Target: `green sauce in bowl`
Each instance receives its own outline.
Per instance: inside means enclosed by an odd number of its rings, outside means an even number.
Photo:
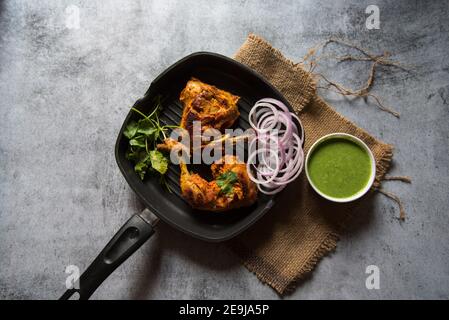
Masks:
[[[372,155],[367,147],[361,141],[357,142],[355,137],[350,136],[346,137],[340,133],[325,139],[324,139],[311,148],[311,152],[308,156],[307,166],[306,169],[309,180],[315,189],[328,197],[337,199],[345,199],[354,200],[352,198],[366,189],[373,182],[375,171],[373,168],[373,160]]]

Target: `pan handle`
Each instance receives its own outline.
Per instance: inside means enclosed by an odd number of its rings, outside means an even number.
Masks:
[[[72,288],[67,290],[58,300],[68,300],[73,294],[78,293],[80,300],[87,300],[108,276],[122,263],[146,242],[154,233],[154,226],[158,220],[150,221],[144,218],[140,214],[135,214],[128,220],[114,236],[91,264],[79,278],[79,289]]]

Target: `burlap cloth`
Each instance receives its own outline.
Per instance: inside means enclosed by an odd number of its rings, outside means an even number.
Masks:
[[[259,221],[251,228],[227,244],[231,250],[242,260],[243,264],[263,282],[269,285],[281,295],[295,288],[297,281],[313,270],[319,259],[334,249],[340,234],[351,218],[353,210],[362,201],[369,201],[369,194],[358,201],[347,204],[335,204],[321,198],[310,188],[304,173],[277,197],[275,206]],[[379,185],[389,167],[392,156],[392,146],[378,140],[340,115],[316,94],[315,86],[312,76],[300,66],[285,58],[280,52],[258,36],[250,35],[235,56],[236,60],[255,70],[276,87],[291,104],[299,116],[304,126],[306,134],[305,147],[306,152],[315,141],[324,135],[335,132],[345,132],[359,137],[371,148],[376,160],[376,178],[375,187]]]

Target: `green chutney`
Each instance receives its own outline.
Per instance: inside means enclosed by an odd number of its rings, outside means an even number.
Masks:
[[[368,152],[356,143],[345,138],[335,137],[321,143],[313,150],[308,161],[308,170],[309,176],[315,187],[323,193],[334,198],[347,198],[356,194],[364,188],[370,180],[371,174],[371,160]]]

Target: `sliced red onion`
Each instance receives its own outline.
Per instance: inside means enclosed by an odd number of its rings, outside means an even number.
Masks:
[[[253,163],[255,157],[260,153],[269,152],[275,152],[274,150],[268,149],[258,149],[249,156],[247,164],[247,169],[250,179],[256,183],[268,183],[274,180],[276,177],[280,169],[279,163],[279,159],[276,167],[272,172],[271,177],[265,180],[265,178],[258,180],[252,173],[251,169],[252,161]],[[258,167],[255,167],[257,173],[258,173],[262,170],[258,168],[261,166],[256,166]]]
[[[253,129],[261,131],[261,129],[258,129],[258,125],[254,124],[259,122],[259,118],[262,114],[263,117],[264,115],[267,116],[270,115],[265,112],[267,111],[262,110],[256,110],[259,108],[269,109],[270,110],[272,115],[273,115],[277,118],[278,117],[278,113],[276,109],[273,105],[266,103],[256,103],[250,111],[249,115],[248,116],[248,120]],[[265,128],[263,129],[267,131],[271,129],[272,128]]]
[[[304,132],[299,119],[295,114],[290,112],[287,106],[280,101],[270,98],[265,98],[260,100],[254,105],[249,114],[249,120],[250,124],[256,132],[257,136],[251,143],[257,142],[259,147],[249,154],[247,169],[250,179],[256,183],[260,192],[271,195],[279,192],[284,189],[286,185],[296,179],[302,171],[304,163],[304,153],[302,147]],[[301,138],[298,134],[298,129],[294,121],[295,118],[301,126]],[[255,169],[256,175],[255,177],[251,170],[251,166]],[[249,150],[253,150],[252,143]]]

